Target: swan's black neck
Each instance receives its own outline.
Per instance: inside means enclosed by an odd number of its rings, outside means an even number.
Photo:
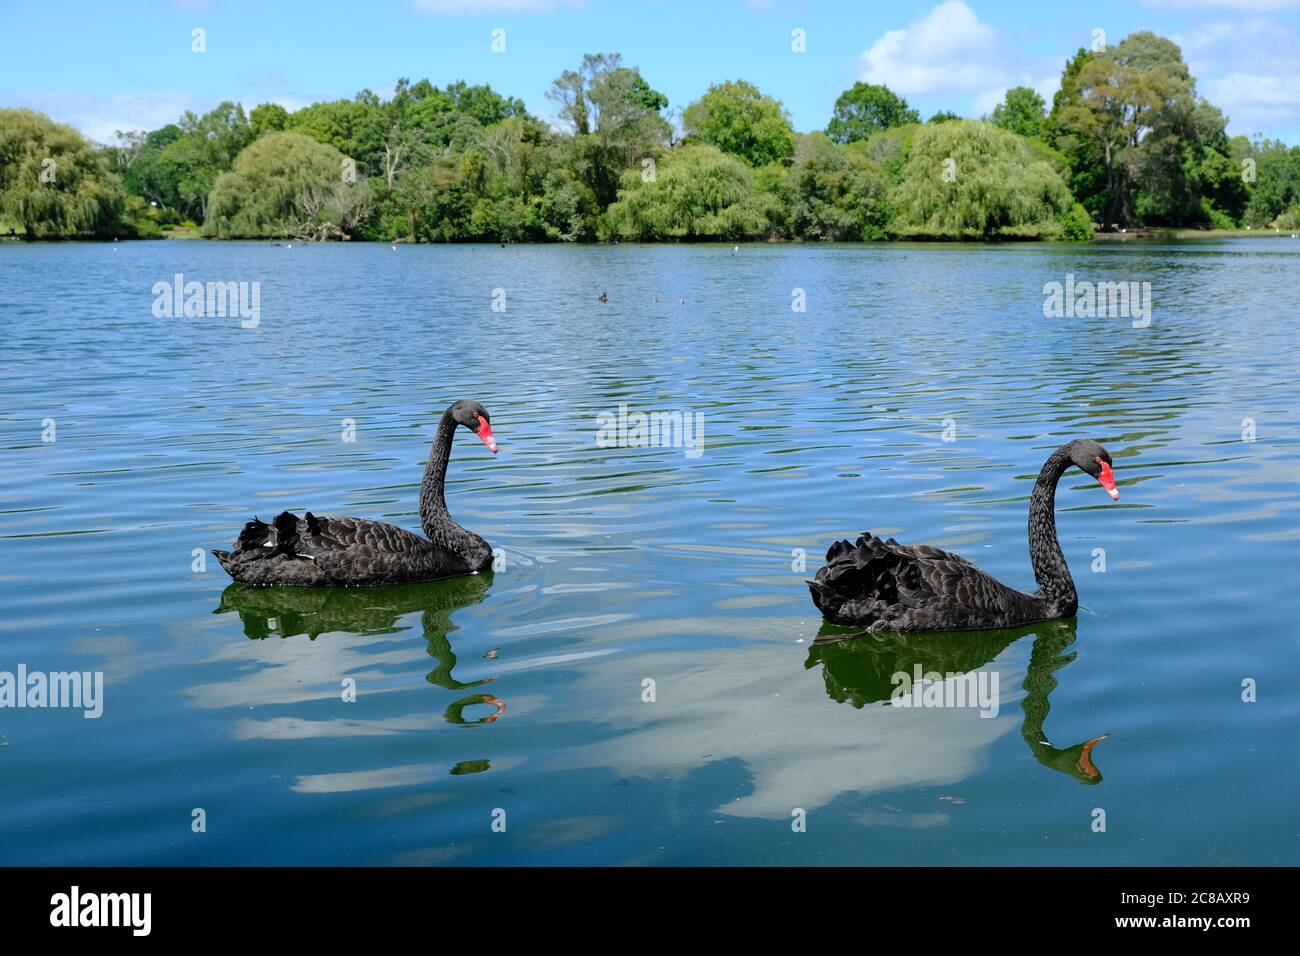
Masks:
[[[457,423],[449,411],[442,416],[424,473],[420,495],[420,518],[426,536],[433,540],[437,528],[450,517],[445,503],[444,488],[446,473]]]
[[[1031,499],[1028,523],[1029,546],[1032,565],[1039,588],[1039,595],[1052,606],[1054,616],[1071,617],[1077,612],[1078,600],[1074,584],[1058,540],[1055,524],[1054,503],[1055,490],[1061,476],[1074,463],[1063,445],[1047,459],[1038,477]]]
[[[441,418],[425,470],[420,493],[420,513],[422,529],[430,542],[436,546],[453,552],[462,558],[470,570],[480,570],[491,564],[492,550],[483,539],[460,526],[451,516],[445,503],[444,484],[453,440],[458,424],[449,409]]]

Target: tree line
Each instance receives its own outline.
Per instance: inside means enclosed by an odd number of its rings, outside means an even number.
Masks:
[[[399,81],[387,100],[366,89],[351,100],[322,101],[293,112],[270,102],[250,111],[231,101],[152,131],[120,131],[112,145],[93,145],[73,129],[30,110],[0,110],[0,234],[25,238],[156,237],[183,226],[216,238],[276,238],[451,242],[461,241],[1017,239],[1086,240],[1096,231],[1148,226],[1295,229],[1300,225],[1300,147],[1227,135],[1225,115],[1201,96],[1176,43],[1143,31],[1104,51],[1079,50],[1068,62],[1051,105],[1028,87],[1017,87],[982,121],[941,112],[926,120],[886,86],[856,83],[838,98],[826,130],[798,134],[782,104],[744,80],[719,83],[679,111],[619,54],[590,54],[549,88],[555,126],[530,115],[523,102],[481,85]]]

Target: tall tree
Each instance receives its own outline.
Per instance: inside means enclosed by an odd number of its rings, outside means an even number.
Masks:
[[[1101,218],[1109,203],[1106,168],[1094,139],[1083,132],[1076,123],[1067,124],[1063,118],[1073,115],[1070,110],[1083,107],[1083,96],[1079,82],[1080,75],[1095,54],[1081,46],[1067,62],[1046,123],[1046,134],[1049,141],[1066,159],[1069,170],[1068,183],[1077,200],[1094,215]]]
[[[1020,86],[1009,89],[1006,93],[1003,101],[994,108],[990,118],[995,125],[1031,139],[1045,140],[1047,114],[1045,100],[1031,87]]]
[[[636,68],[623,66],[620,54],[586,54],[579,69],[564,72],[554,82],[546,96],[559,105],[558,116],[573,130],[572,161],[578,175],[590,188],[603,209],[616,198],[621,174],[627,169],[657,155],[667,144],[671,129],[662,114],[669,104],[666,96],[650,87]]]
[[[866,139],[875,131],[921,122],[918,111],[908,107],[906,100],[882,85],[858,82],[840,95],[835,104],[833,116],[826,131],[832,140],[839,143],[848,143]]]
[[[226,100],[201,118],[188,111],[177,124],[181,133],[164,148],[158,159],[159,175],[170,191],[165,204],[200,222],[204,221],[209,194],[218,176],[231,167],[235,158],[252,139],[252,129],[241,105]]]
[[[1077,74],[1078,103],[1065,107],[1057,117],[1063,129],[1095,147],[1106,173],[1106,222],[1119,225],[1132,224],[1139,212],[1148,220],[1160,221],[1177,216],[1188,207],[1181,149],[1185,140],[1205,136],[1205,127],[1216,122],[1199,111],[1193,80],[1175,43],[1148,32],[1139,32],[1089,59]]]
[[[753,84],[743,81],[732,81],[710,87],[703,97],[688,106],[683,115],[683,123],[686,131],[698,140],[740,157],[752,166],[788,162],[794,153],[794,134],[788,114],[779,100],[763,95]]]

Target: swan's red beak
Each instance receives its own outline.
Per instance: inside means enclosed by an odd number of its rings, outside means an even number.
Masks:
[[[480,426],[475,433],[494,454],[498,451],[497,445],[489,423],[482,415],[477,416]]]
[[[1115,480],[1112,469],[1109,463],[1105,462],[1100,462],[1101,471],[1098,477],[1098,481],[1107,492],[1113,500],[1118,500],[1120,496],[1116,486]]]

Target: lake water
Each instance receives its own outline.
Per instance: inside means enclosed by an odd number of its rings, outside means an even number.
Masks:
[[[1300,240],[1278,239],[1078,246],[415,247],[179,242],[0,246],[0,671],[103,671],[102,717],[70,709],[0,709],[0,862],[11,864],[1296,864],[1300,678],[1295,577],[1300,531],[1300,386],[1296,355]],[[866,530],[956,550],[1015,587],[1033,588],[1025,535],[1028,494],[1044,457],[1072,437],[1096,437],[1114,454],[1120,502],[1075,470],[1058,490],[1058,528],[1083,604],[1077,621],[1007,631],[813,644],[822,626],[804,585],[832,540]],[[245,520],[287,508],[374,517],[418,529],[416,494],[438,414],[464,396],[491,410],[499,457],[462,431],[453,452],[447,495],[452,514],[502,551],[495,574],[390,590],[242,592],[204,552],[230,545]],[[1074,279],[1151,282],[1151,320],[1043,317],[1044,284]],[[259,320],[155,317],[153,285],[185,280],[259,282]],[[997,677],[999,709],[892,707],[892,674],[921,670]],[[678,410],[703,416],[703,449],[600,446],[598,415]]]

